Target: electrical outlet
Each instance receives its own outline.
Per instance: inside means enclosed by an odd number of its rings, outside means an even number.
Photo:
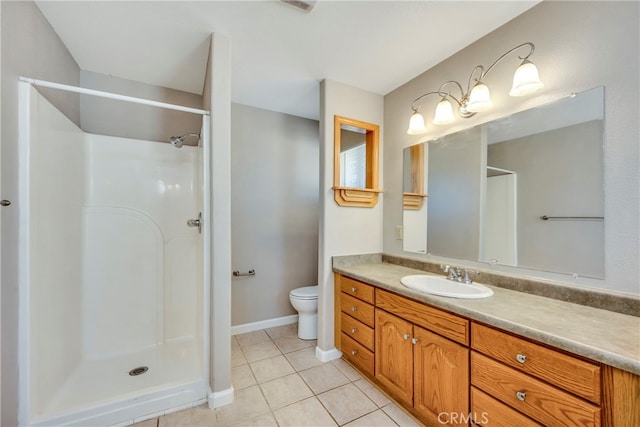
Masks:
[[[395,229],[395,236],[396,240],[403,240],[403,226],[396,226]]]

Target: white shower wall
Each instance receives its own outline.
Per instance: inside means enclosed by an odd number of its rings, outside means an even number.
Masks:
[[[195,283],[202,283],[197,259],[201,254],[200,248],[201,241],[196,228],[186,228],[187,219],[197,217],[200,210],[194,192],[201,189],[196,185],[197,171],[193,166],[197,148],[186,146],[179,150],[168,144],[88,134],[86,145],[87,168],[90,172],[86,182],[85,206],[83,210],[85,251],[83,307],[84,311],[83,337],[85,356],[92,358],[106,357],[148,349],[161,343],[195,338],[198,322],[196,317],[198,300]]]
[[[171,405],[183,404],[206,397],[206,382],[189,391],[184,385],[202,381],[205,374],[203,355],[204,325],[202,237],[196,228],[186,227],[187,219],[197,218],[202,208],[202,148],[185,146],[178,150],[170,144],[88,134],[83,132],[29,86],[21,90],[29,97],[28,120],[22,122],[24,132],[28,133],[28,144],[21,143],[22,220],[20,230],[24,242],[21,288],[22,310],[21,333],[27,340],[21,349],[23,410],[20,424],[73,424],[73,412],[85,422],[118,421],[118,417],[96,418],[112,412],[114,402],[172,386]],[[149,367],[149,372],[139,377],[129,377],[128,371],[141,365]]]
[[[21,221],[20,231],[29,241],[29,255],[22,258],[30,260],[23,272],[28,274],[30,303],[28,309],[30,332],[29,336],[31,367],[31,403],[35,409],[42,408],[50,396],[54,394],[83,358],[81,337],[82,319],[82,271],[80,264],[82,257],[82,212],[84,176],[83,132],[39,95],[35,90],[31,89],[30,93],[33,118],[29,126],[31,145],[22,148],[20,169],[27,175],[20,183],[29,187],[28,192],[22,191],[20,204],[28,218],[28,224]]]

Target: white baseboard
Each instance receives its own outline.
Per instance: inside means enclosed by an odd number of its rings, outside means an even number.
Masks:
[[[213,392],[209,394],[208,403],[209,408],[212,409],[216,408],[233,403],[234,399],[234,389],[232,385],[229,389],[224,390],[217,392]]]
[[[298,319],[298,315],[290,315],[288,316],[271,319],[239,325],[233,326],[231,328],[231,335],[236,335],[274,327],[297,323]]]
[[[342,354],[338,349],[334,348],[330,350],[326,351],[323,350],[316,346],[315,353],[316,358],[322,362],[327,362],[332,360],[339,359],[342,355]]]

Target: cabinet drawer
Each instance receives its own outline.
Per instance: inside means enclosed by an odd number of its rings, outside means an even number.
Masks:
[[[373,377],[374,373],[374,353],[366,348],[361,344],[351,338],[342,332],[341,343],[343,356],[354,365],[369,375]]]
[[[514,368],[544,380],[595,403],[599,403],[601,394],[600,379],[600,366],[582,360],[494,329],[473,323],[472,327],[471,342],[472,348]]]
[[[554,426],[600,426],[600,408],[570,394],[493,360],[474,351],[471,357],[471,384],[506,404],[545,425]]]
[[[476,424],[488,427],[542,427],[541,425],[532,420],[506,405],[482,392],[474,387],[471,387],[471,414]]]
[[[340,276],[340,290],[350,295],[374,305],[374,287],[344,276]]]
[[[376,306],[391,312],[400,317],[434,332],[464,345],[468,345],[468,339],[469,321],[454,315],[426,305],[394,294],[380,289],[376,289]]]
[[[367,303],[344,293],[341,293],[341,311],[369,326],[374,328],[374,307]]]
[[[342,332],[362,344],[370,350],[374,351],[374,329],[354,319],[345,313],[341,313],[341,328]]]

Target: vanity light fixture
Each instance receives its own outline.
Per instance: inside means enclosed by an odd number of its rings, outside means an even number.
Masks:
[[[535,92],[543,87],[543,83],[540,81],[537,68],[528,58],[534,53],[535,47],[534,43],[526,42],[511,49],[499,57],[486,69],[481,64],[474,67],[469,77],[466,92],[459,82],[452,80],[442,83],[437,91],[429,92],[419,96],[411,104],[412,113],[407,133],[413,135],[421,134],[426,132],[424,118],[419,111],[419,102],[430,95],[439,95],[441,99],[436,108],[432,122],[436,125],[448,124],[454,120],[453,107],[450,100],[454,101],[458,107],[458,115],[463,118],[469,118],[480,112],[488,110],[492,107],[489,88],[485,83],[485,78],[497,63],[513,52],[523,47],[529,47],[530,51],[525,57],[517,56],[522,62],[514,74],[512,88],[509,94],[513,96],[524,96]],[[459,98],[452,94],[451,86],[458,88],[460,93]],[[476,83],[471,87],[472,81]]]

